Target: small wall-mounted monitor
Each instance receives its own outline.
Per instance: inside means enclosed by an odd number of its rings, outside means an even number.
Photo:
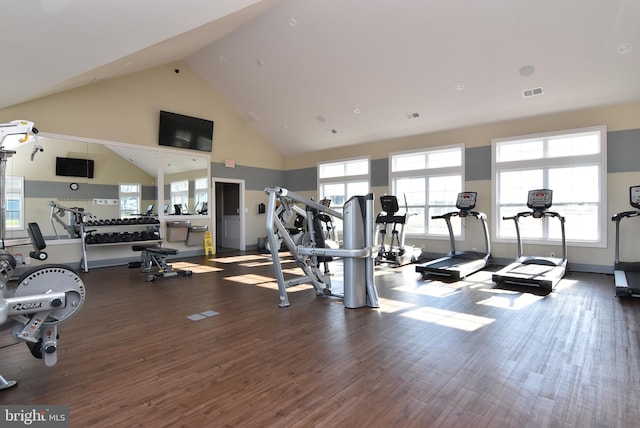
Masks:
[[[177,148],[181,148],[211,152],[214,122],[209,120],[192,117],[160,110],[159,133],[159,145]]]
[[[94,161],[87,159],[70,158],[62,157],[56,157],[56,176],[62,176],[77,177],[90,178],[94,178]]]

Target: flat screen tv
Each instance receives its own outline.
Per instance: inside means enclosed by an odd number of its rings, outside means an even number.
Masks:
[[[214,122],[209,120],[192,117],[160,110],[159,133],[159,145],[177,148],[181,148],[211,152]]]
[[[62,176],[77,177],[90,178],[94,178],[94,161],[92,160],[75,158],[56,157],[56,176]]]

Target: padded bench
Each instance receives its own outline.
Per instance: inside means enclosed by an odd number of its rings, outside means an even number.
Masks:
[[[187,270],[178,270],[174,271],[171,264],[167,263],[167,255],[178,255],[178,250],[171,248],[161,247],[154,244],[137,244],[132,246],[132,251],[141,252],[141,260],[137,262],[129,262],[129,268],[142,268],[142,272],[151,274],[147,276],[147,282],[151,282],[163,278],[174,276],[191,276],[193,271]]]

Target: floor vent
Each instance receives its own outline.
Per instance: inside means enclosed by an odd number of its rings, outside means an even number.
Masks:
[[[524,98],[526,98],[534,96],[543,95],[543,88],[541,87],[536,87],[538,88],[533,88],[525,90],[522,91],[523,97]]]

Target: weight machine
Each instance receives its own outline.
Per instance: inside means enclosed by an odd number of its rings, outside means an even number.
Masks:
[[[71,208],[63,206],[53,201],[49,201],[49,205],[51,208],[50,220],[57,239],[60,239],[58,232],[55,225],[54,220],[61,225],[67,232],[69,239],[82,238],[81,224],[85,221],[85,217],[94,218],[93,214],[87,211],[82,208],[74,207]],[[65,222],[65,215],[67,219]]]
[[[25,135],[18,142],[23,143],[38,132],[32,122],[20,120],[0,125],[0,237],[2,244],[0,251],[0,326],[10,320],[15,323],[10,332],[17,340],[24,341],[35,358],[43,359],[47,366],[55,365],[57,361],[58,335],[57,326],[71,317],[79,310],[85,299],[85,288],[82,281],[73,270],[63,265],[51,264],[32,268],[21,275],[17,281],[18,287],[9,289],[9,283],[16,264],[15,258],[5,250],[6,215],[6,160],[17,152],[4,149],[3,141],[7,135]],[[46,254],[41,250],[46,246],[37,224],[30,222],[28,231],[34,248],[33,256],[40,260],[46,259]],[[7,380],[0,375],[0,390],[13,386],[18,382],[11,380]],[[44,151],[35,141],[31,157],[31,161],[37,152]]]
[[[322,204],[296,194],[284,188],[277,187],[264,189],[269,196],[266,224],[267,235],[280,297],[280,307],[286,307],[290,305],[287,295],[287,288],[306,283],[312,283],[317,296],[335,296],[342,297],[344,306],[348,308],[371,307],[378,307],[378,296],[374,281],[373,238],[373,194],[352,197],[344,205],[342,214]],[[343,220],[343,247],[331,248],[325,239],[322,223],[324,215]],[[304,277],[285,281],[278,251],[280,239],[284,244],[304,273]],[[342,258],[344,266],[344,295],[336,294],[331,289],[331,274],[328,264],[335,258]],[[302,237],[299,243],[295,242],[286,226],[295,215],[302,217]],[[302,203],[306,208],[300,207],[295,203]]]

